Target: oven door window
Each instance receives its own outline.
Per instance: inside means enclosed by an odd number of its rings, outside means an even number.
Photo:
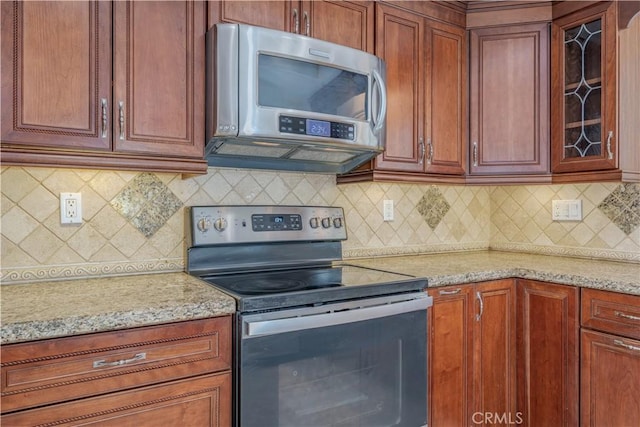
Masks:
[[[296,331],[245,339],[240,342],[239,387],[239,425],[244,427],[257,426],[299,427],[304,426],[385,426],[422,426],[427,424],[426,395],[426,311],[416,311],[387,317],[333,326]]]

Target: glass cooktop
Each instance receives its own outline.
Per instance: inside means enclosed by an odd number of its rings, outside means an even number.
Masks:
[[[319,304],[330,302],[422,290],[426,287],[426,280],[407,275],[379,270],[349,265],[334,265],[336,266],[316,267],[245,273],[222,274],[200,277],[205,281],[236,298],[239,312],[252,311]]]

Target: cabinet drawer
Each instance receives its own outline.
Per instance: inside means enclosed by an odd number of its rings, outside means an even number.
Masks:
[[[640,339],[640,296],[631,295],[612,292],[589,289],[582,289],[581,318],[581,322],[582,326],[614,334]]]
[[[159,425],[168,426],[188,426],[193,427],[230,426],[231,404],[231,374],[227,372],[220,374],[209,375],[191,379],[179,380],[159,385],[153,385],[142,388],[38,408],[1,416],[2,425],[7,427],[44,426],[73,426],[82,425],[154,427]]]
[[[229,369],[231,357],[231,316],[222,317],[117,331],[8,345],[1,347],[1,375],[2,413],[137,387]]]

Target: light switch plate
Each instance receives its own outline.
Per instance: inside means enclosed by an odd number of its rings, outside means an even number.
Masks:
[[[552,200],[552,220],[557,221],[582,221],[582,200]]]
[[[394,204],[393,200],[383,200],[383,220],[386,221],[393,221],[394,219]]]

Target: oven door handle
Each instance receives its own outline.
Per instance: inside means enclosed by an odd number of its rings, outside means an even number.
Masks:
[[[243,321],[243,338],[251,338],[261,336],[278,334],[309,329],[339,325],[391,316],[416,311],[426,310],[432,303],[432,297],[426,296],[411,300],[339,311],[327,312],[320,314],[307,315],[260,321]]]

